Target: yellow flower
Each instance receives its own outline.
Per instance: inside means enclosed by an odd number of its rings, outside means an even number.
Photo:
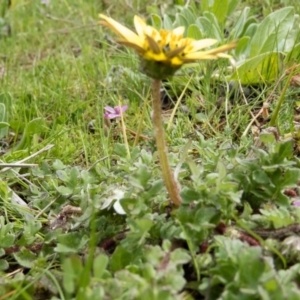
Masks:
[[[207,60],[216,59],[221,57],[226,58],[231,57],[223,52],[233,49],[236,45],[235,42],[212,49],[208,50],[202,50],[219,42],[214,39],[209,39],[195,40],[191,38],[183,38],[185,27],[178,27],[172,30],[158,30],[146,24],[144,20],[137,16],[134,17],[134,22],[136,33],[127,28],[114,20],[100,13],[100,24],[109,28],[121,37],[117,42],[134,49],[141,58],[142,69],[149,76],[156,79],[163,79],[168,76],[174,74],[183,64],[193,62],[199,60]]]

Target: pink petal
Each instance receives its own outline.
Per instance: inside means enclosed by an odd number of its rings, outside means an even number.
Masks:
[[[297,200],[293,202],[293,206],[299,207],[300,205],[300,200]]]
[[[121,110],[123,111],[121,112],[125,112],[128,108],[128,105],[123,105],[125,106],[122,106]]]
[[[115,114],[111,113],[113,114],[107,113],[105,113],[104,116],[106,119],[113,119],[118,117],[120,115]]]
[[[105,106],[104,109],[106,111],[113,114],[115,113],[115,109],[114,108],[109,106]]]
[[[116,106],[114,109],[116,114],[120,115],[121,113],[122,111],[122,113],[126,111],[128,108],[128,106],[127,105],[120,107],[121,106]]]
[[[120,108],[121,107],[117,106],[114,108],[115,114],[120,115]]]

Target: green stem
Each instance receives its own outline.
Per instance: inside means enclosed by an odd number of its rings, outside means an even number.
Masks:
[[[140,117],[140,121],[137,129],[135,138],[133,146],[136,147],[136,145],[137,145],[142,131],[143,123],[144,118],[146,109],[147,107],[147,101],[143,101],[144,105],[143,103],[142,113]]]
[[[235,220],[236,224],[251,236],[257,240],[263,247],[268,248],[276,254],[281,261],[283,265],[284,269],[286,269],[287,265],[286,260],[279,250],[278,250],[270,243],[268,246],[266,243],[261,237],[252,230],[249,228],[239,220],[239,218],[233,214],[232,213],[232,218]]]
[[[273,113],[270,121],[269,126],[276,126],[277,124],[278,115],[280,111],[280,109],[282,105],[285,98],[286,93],[287,89],[290,85],[290,82],[292,78],[293,74],[293,72],[291,71],[288,77],[285,85],[282,91],[278,102]]]
[[[119,101],[120,112],[121,120],[121,128],[122,126],[123,137],[127,153],[127,157],[129,158],[131,157],[130,152],[129,146],[128,143],[127,135],[126,131],[126,127],[123,116],[121,101]]]
[[[96,245],[96,215],[95,210],[93,206],[95,204],[92,204],[92,212],[90,224],[90,236],[88,252],[86,263],[82,272],[80,276],[80,280],[76,300],[85,300],[86,298],[87,289],[91,281],[91,274],[93,266],[93,261],[95,257]]]
[[[168,153],[167,148],[165,142],[165,136],[163,126],[162,117],[161,100],[160,93],[161,81],[153,78],[152,85],[152,92],[153,118],[154,132],[155,136],[157,149],[159,156],[160,164],[164,181],[172,203],[176,206],[180,206],[181,202],[181,198],[179,194],[179,186],[175,179],[174,175],[171,170],[168,160]]]

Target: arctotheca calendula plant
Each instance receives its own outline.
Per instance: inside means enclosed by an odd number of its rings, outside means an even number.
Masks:
[[[158,30],[151,26],[147,25],[145,21],[138,16],[134,16],[134,25],[137,32],[134,32],[113,19],[100,13],[100,24],[111,29],[115,33],[119,36],[118,43],[133,49],[136,51],[140,58],[141,71],[152,78],[153,123],[157,148],[164,181],[172,203],[176,206],[179,206],[181,202],[179,186],[171,170],[169,165],[162,121],[161,112],[160,94],[161,80],[173,75],[183,64],[194,62],[200,60],[212,60],[220,58],[230,58],[230,55],[223,53],[232,49],[236,46],[236,42],[234,42],[211,49],[203,50],[218,43],[216,39],[209,38],[198,40],[190,38],[184,37],[185,28],[183,26],[170,30],[162,29]]]

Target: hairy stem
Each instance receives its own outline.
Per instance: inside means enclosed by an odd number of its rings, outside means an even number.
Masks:
[[[171,170],[168,160],[167,152],[168,154],[167,148],[165,142],[165,136],[164,132],[162,119],[161,100],[160,93],[161,81],[153,78],[152,85],[152,92],[153,100],[152,98],[153,112],[153,119],[154,131],[159,159],[163,177],[165,185],[169,194],[172,203],[176,206],[180,206],[181,202],[181,198],[179,194],[179,186],[175,179],[174,175]]]

